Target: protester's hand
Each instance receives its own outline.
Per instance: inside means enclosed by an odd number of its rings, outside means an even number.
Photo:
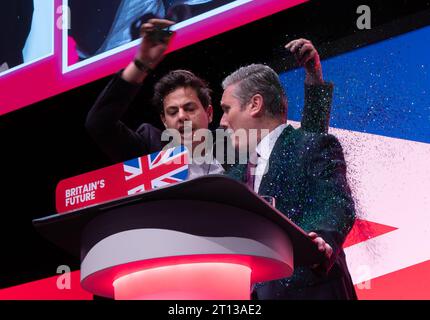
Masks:
[[[324,253],[325,259],[326,257],[325,261],[320,264],[313,265],[312,268],[318,272],[323,273],[327,271],[326,268],[327,264],[331,257],[333,253],[333,249],[332,248],[329,244],[325,242],[325,240],[316,233],[311,231],[308,235],[312,240],[318,247],[319,251]]]
[[[310,84],[323,84],[323,77],[321,64],[319,55],[312,42],[306,39],[297,39],[292,41],[285,45],[285,48],[295,56],[296,60],[299,65],[304,67],[306,72],[306,78],[305,83]]]
[[[155,34],[158,30],[166,28],[174,24],[174,22],[169,20],[161,19],[151,19],[147,22],[141,26],[141,33],[142,41],[137,54],[136,58],[141,61],[149,67],[153,69],[163,58],[168,45],[172,37],[165,37],[161,39],[159,37],[155,37]]]

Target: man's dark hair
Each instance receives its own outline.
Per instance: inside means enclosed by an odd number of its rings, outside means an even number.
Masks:
[[[153,104],[159,110],[160,114],[164,114],[163,99],[169,94],[179,88],[191,88],[195,90],[200,101],[205,109],[211,104],[211,94],[212,92],[205,81],[197,76],[191,72],[186,70],[175,70],[170,72],[161,78],[156,84],[154,90]]]

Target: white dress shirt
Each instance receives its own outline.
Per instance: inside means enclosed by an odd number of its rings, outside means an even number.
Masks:
[[[209,157],[205,159],[201,158],[202,159],[194,159],[188,164],[189,172],[188,180],[194,179],[203,176],[211,174],[223,174],[225,170],[224,169],[220,163],[213,157]]]
[[[257,146],[253,157],[257,156],[257,165],[255,171],[254,190],[257,194],[262,180],[263,175],[269,170],[268,165],[269,159],[272,152],[274,146],[279,137],[283,131],[287,126],[287,124],[282,124],[277,127],[273,130],[260,141]]]

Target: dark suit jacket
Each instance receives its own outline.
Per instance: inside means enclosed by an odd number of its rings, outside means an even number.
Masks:
[[[333,266],[327,276],[318,277],[309,268],[297,269],[292,279],[267,283],[255,291],[259,299],[285,298],[353,298],[355,295],[346,265],[341,245],[354,220],[353,204],[345,178],[345,165],[340,145],[333,136],[308,133],[304,132],[327,132],[328,128],[333,86],[329,83],[321,86],[305,86],[305,104],[302,120],[302,130],[295,130],[291,127],[287,128],[277,141],[270,159],[270,172],[263,178],[260,189],[262,195],[273,195],[276,199],[278,208],[305,230],[316,230],[331,244],[335,251],[331,262]],[[86,127],[89,133],[102,150],[115,162],[119,162],[150,153],[161,150],[165,143],[161,142],[161,131],[149,124],[144,123],[134,132],[120,120],[140,89],[140,85],[134,85],[124,81],[118,73],[103,91],[87,116]],[[245,165],[229,168],[228,175],[244,182]],[[330,290],[322,289],[324,285],[329,286]]]
[[[346,166],[341,146],[337,139],[331,135],[318,133],[311,133],[288,126],[283,132],[275,144],[269,160],[268,172],[263,176],[258,194],[272,196],[276,199],[276,207],[290,219],[307,232],[314,231],[323,237],[332,247],[334,251],[331,258],[324,267],[317,272],[307,267],[296,268],[292,277],[257,285],[253,297],[260,299],[355,299],[356,295],[346,263],[342,245],[355,220],[355,213],[354,204],[346,177]],[[246,165],[236,165],[229,170],[227,174],[235,179],[246,182]]]
[[[161,131],[157,128],[147,123],[143,123],[136,131],[130,129],[120,120],[137,94],[141,86],[132,84],[125,81],[120,77],[121,73],[117,73],[98,98],[96,102],[88,114],[85,124],[88,132],[104,153],[115,163],[119,162],[161,150],[166,143],[161,141]],[[332,97],[333,85],[329,83],[318,86],[305,86],[305,103],[302,120],[302,126],[306,131],[321,132],[327,132],[329,124],[329,119]]]
[[[129,83],[124,80],[117,73],[100,95],[92,108],[88,113],[85,125],[88,132],[93,139],[104,153],[115,163],[124,161],[161,150],[166,143],[161,141],[161,131],[157,128],[147,123],[143,123],[136,131],[132,130],[120,120],[137,94],[141,86]]]
[[[23,63],[23,56],[22,52],[31,29],[33,14],[33,0],[15,0],[11,1],[6,1],[2,2],[0,12],[0,65],[7,61],[9,68],[16,66]]]

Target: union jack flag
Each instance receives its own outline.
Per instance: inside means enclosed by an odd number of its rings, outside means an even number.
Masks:
[[[129,160],[123,163],[126,188],[129,195],[157,188],[186,180],[188,176],[188,150],[183,146],[179,146],[171,149],[164,150],[145,156]]]

